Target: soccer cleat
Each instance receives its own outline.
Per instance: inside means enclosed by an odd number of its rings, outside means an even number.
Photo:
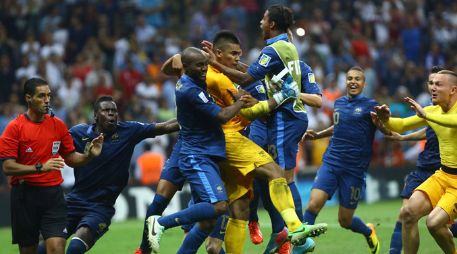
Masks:
[[[292,232],[289,232],[288,239],[290,239],[291,243],[294,245],[302,245],[305,241],[307,237],[315,237],[320,235],[326,232],[328,225],[325,223],[320,223],[312,225],[302,224],[302,226],[296,230]]]
[[[282,253],[280,252],[284,245],[288,244],[290,251],[290,243],[288,240],[288,236],[289,234],[287,228],[284,228],[282,231],[274,235],[276,235],[276,236],[274,240],[274,244],[271,246],[275,246],[268,251],[269,254],[278,253]],[[283,251],[285,251],[288,249],[285,246]],[[281,252],[284,253],[289,253],[287,252]]]
[[[153,215],[148,218],[147,219],[148,241],[150,246],[153,253],[158,253],[160,246],[160,240],[162,235],[164,231],[164,227],[159,224],[158,219],[162,216]]]
[[[291,245],[290,241],[286,241],[286,243],[285,241],[279,249],[279,252],[277,253],[282,254],[290,254],[291,252]]]
[[[263,237],[258,221],[250,221],[248,225],[251,242],[256,245],[257,245],[263,242]]]
[[[380,249],[380,245],[376,232],[374,224],[370,223],[367,223],[367,225],[372,231],[371,235],[370,236],[366,238],[368,245],[372,254],[378,254]]]
[[[140,249],[142,248],[137,248],[134,253],[135,254],[151,254],[148,252],[144,252]]]
[[[315,248],[315,244],[314,240],[310,238],[306,238],[306,240],[304,244],[302,245],[298,245],[293,247],[293,249],[292,254],[302,254],[306,253],[313,252]]]

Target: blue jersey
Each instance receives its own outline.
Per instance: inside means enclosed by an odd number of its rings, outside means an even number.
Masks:
[[[221,109],[207,92],[205,82],[200,81],[196,81],[187,75],[183,75],[178,82],[176,86],[177,119],[181,127],[180,133],[182,140],[181,154],[198,154],[225,158],[225,138],[220,124],[216,118]]]
[[[431,127],[427,127],[426,132],[426,141],[424,149],[419,155],[416,165],[419,168],[429,171],[434,171],[438,169],[441,165],[441,161],[439,151],[439,144],[435,133]]]
[[[248,72],[255,80],[259,80],[264,79],[267,74],[270,74],[271,76],[279,74],[282,70],[286,67],[283,62],[279,55],[273,47],[268,46],[280,40],[288,41],[287,34],[282,34],[275,37],[271,38],[266,41],[267,46],[262,49],[259,59],[254,63],[249,66]],[[306,112],[302,111],[298,112],[294,110],[292,102],[284,103],[274,111],[286,111],[290,114],[296,118],[300,119],[307,120]],[[300,92],[302,89],[300,86]]]
[[[101,154],[85,165],[74,169],[75,180],[75,184],[72,190],[67,196],[67,198],[87,201],[102,202],[113,205],[115,201],[120,193],[127,184],[129,176],[129,167],[131,158],[135,145],[145,138],[154,137],[155,124],[145,124],[137,122],[119,122],[115,132],[111,135],[105,137]],[[84,153],[85,148],[98,134],[95,129],[95,125],[80,124],[71,128],[70,132],[73,138],[76,149],[79,153]]]
[[[301,78],[301,91],[302,93],[313,94],[322,94],[321,90],[318,84],[315,79],[315,76],[310,66],[308,66],[305,62],[301,61],[300,60]]]
[[[324,155],[323,161],[333,166],[349,170],[366,171],[370,162],[372,153],[372,145],[376,128],[371,119],[370,113],[378,103],[375,100],[367,98],[362,95],[360,95],[350,99],[348,96],[341,97],[335,101],[333,117],[334,123],[334,130],[328,147]]]
[[[263,82],[259,80],[245,87],[243,87],[243,89],[250,93],[254,98],[260,101],[265,100],[267,100],[267,98],[265,86]]]

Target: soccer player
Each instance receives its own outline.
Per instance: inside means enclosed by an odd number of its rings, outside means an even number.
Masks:
[[[364,70],[356,66],[349,69],[346,77],[347,95],[339,98],[335,102],[333,117],[334,124],[328,128],[319,132],[308,130],[303,137],[304,140],[312,140],[332,136],[323,158],[323,163],[317,173],[312,189],[307,208],[304,215],[304,221],[313,225],[316,218],[326,201],[332,197],[337,188],[340,206],[338,217],[339,223],[342,227],[364,235],[372,254],[379,253],[380,245],[373,224],[366,224],[358,217],[354,213],[362,193],[365,188],[365,180],[368,167],[372,154],[372,145],[376,128],[375,122],[370,118],[370,113],[378,103],[372,99],[366,98],[361,94],[365,86]],[[384,133],[391,132],[381,128]]]
[[[427,127],[406,135],[401,135],[392,131],[392,135],[386,136],[388,139],[400,141],[413,141],[426,139],[424,150],[419,154],[416,165],[416,169],[408,174],[405,179],[404,187],[400,195],[404,201],[402,207],[406,205],[414,190],[427,179],[437,170],[441,167],[441,162],[439,152],[438,141],[435,133],[431,127]],[[394,231],[392,234],[390,245],[390,254],[400,254],[402,249],[402,224],[399,218],[395,225]],[[428,79],[427,85],[429,89],[433,85],[433,81],[435,74],[444,69],[435,65],[432,69]]]
[[[448,222],[457,218],[457,212],[454,206],[457,201],[457,181],[455,177],[457,173],[457,159],[456,154],[457,144],[454,139],[457,134],[457,73],[444,69],[436,74],[430,88],[433,106],[423,108],[412,99],[406,96],[405,100],[416,112],[416,116],[409,117],[403,119],[390,117],[389,107],[385,105],[375,107],[376,113],[372,113],[373,117],[378,117],[389,129],[400,133],[423,126],[428,124],[435,132],[438,139],[441,162],[441,168],[415,189],[405,206],[400,210],[400,217],[402,224],[402,234],[404,253],[418,253],[419,241],[417,223],[420,218],[428,214],[426,222],[429,231],[444,253],[455,253],[455,247],[451,232],[448,227]]]
[[[0,158],[3,162],[3,168],[5,175],[11,175],[11,205],[13,244],[19,244],[19,250],[21,254],[36,253],[40,231],[43,236],[48,253],[64,253],[66,240],[67,222],[66,205],[61,184],[63,180],[60,170],[64,167],[64,162],[73,167],[85,164],[100,154],[103,146],[103,134],[95,135],[82,154],[75,151],[73,140],[64,122],[50,113],[51,91],[48,84],[45,80],[37,78],[31,78],[24,83],[24,95],[28,108],[26,112],[10,122],[0,138]]]
[[[111,219],[115,212],[114,205],[117,198],[128,182],[129,174],[129,164],[135,145],[144,139],[180,130],[176,118],[162,123],[154,123],[148,124],[131,121],[119,121],[117,107],[111,96],[102,96],[94,103],[94,124],[81,124],[74,126],[70,130],[77,151],[84,151],[87,145],[100,133],[104,133],[104,149],[98,158],[83,166],[78,166],[74,168],[75,183],[71,191],[66,197],[69,223],[67,227],[69,237],[74,233],[67,250],[67,254],[85,253],[107,232],[111,223]]]
[[[298,88],[296,92],[299,93],[301,86],[301,77],[298,54],[294,45],[288,41],[288,37],[287,33],[293,22],[293,15],[291,9],[281,5],[273,5],[266,10],[260,23],[262,31],[263,37],[268,45],[262,49],[261,54],[256,62],[251,65],[245,73],[223,65],[217,62],[207,42],[203,42],[204,49],[210,56],[210,63],[215,67],[226,75],[234,82],[242,86],[250,84],[257,80],[265,79],[268,96],[271,97],[275,91],[277,86],[277,81],[283,79],[291,77],[296,83]],[[300,196],[297,188],[294,182],[293,172],[291,169],[295,168],[298,143],[301,137],[306,130],[307,126],[307,118],[304,106],[298,97],[294,100],[284,104],[273,112],[267,120],[268,132],[268,151],[273,158],[285,171],[286,185],[290,182],[289,188],[292,194],[295,208],[302,208],[297,204],[301,204]],[[271,196],[273,203],[277,202],[276,197]],[[300,209],[297,212],[301,214]]]
[[[180,153],[179,166],[181,172],[186,179],[190,183],[195,204],[179,212],[166,216],[152,216],[148,218],[148,239],[154,254],[159,251],[161,237],[165,229],[180,225],[191,224],[195,222],[206,220],[212,220],[225,213],[228,207],[228,198],[222,181],[217,163],[225,158],[225,142],[220,123],[225,123],[238,113],[242,107],[246,104],[242,97],[245,93],[241,91],[234,95],[236,102],[229,107],[221,108],[215,104],[207,92],[205,80],[208,67],[207,57],[197,48],[190,47],[184,50],[181,57],[185,74],[181,77],[176,86],[176,99],[178,120],[181,127],[182,144]],[[211,228],[210,224],[207,228]]]

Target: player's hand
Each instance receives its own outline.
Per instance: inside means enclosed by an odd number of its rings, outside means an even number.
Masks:
[[[302,137],[301,141],[312,140],[314,140],[318,138],[318,133],[315,131],[311,129],[309,131],[308,129]]]
[[[417,103],[416,101],[409,97],[405,97],[404,100],[406,102],[410,105],[410,108],[416,112],[416,114],[418,117],[426,119],[426,113],[422,107],[422,106]]]
[[[227,91],[231,96],[234,101],[237,101],[241,99],[244,95],[248,95],[250,96],[249,92],[248,92],[243,89],[239,88],[235,91],[230,89],[227,89]]]
[[[244,104],[243,108],[248,108],[253,106],[258,103],[258,100],[249,94],[245,95],[244,95],[239,99],[245,102],[245,106]]]
[[[379,119],[380,120],[383,122],[389,121],[388,120],[391,114],[390,111],[389,107],[385,104],[384,104],[380,106],[375,106],[374,109],[375,109],[375,113]]]
[[[60,170],[64,168],[65,163],[63,158],[59,156],[60,157],[54,158],[52,158],[47,161],[43,166],[41,170],[41,171],[45,172],[53,170]]]
[[[395,141],[401,141],[403,140],[403,136],[400,134],[396,132],[391,131],[390,135],[385,135],[384,138],[388,140]]]
[[[213,47],[213,44],[210,42],[205,40],[201,42],[202,49],[208,59],[208,61],[210,64],[214,63],[216,58],[214,52],[212,51]]]
[[[103,145],[104,137],[102,132],[100,135],[92,140],[87,149],[87,155],[89,158],[93,158],[99,156],[101,153]]]

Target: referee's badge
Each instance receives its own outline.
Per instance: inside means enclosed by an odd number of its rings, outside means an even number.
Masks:
[[[61,141],[54,141],[52,147],[52,155],[55,156],[58,152],[60,148]]]

